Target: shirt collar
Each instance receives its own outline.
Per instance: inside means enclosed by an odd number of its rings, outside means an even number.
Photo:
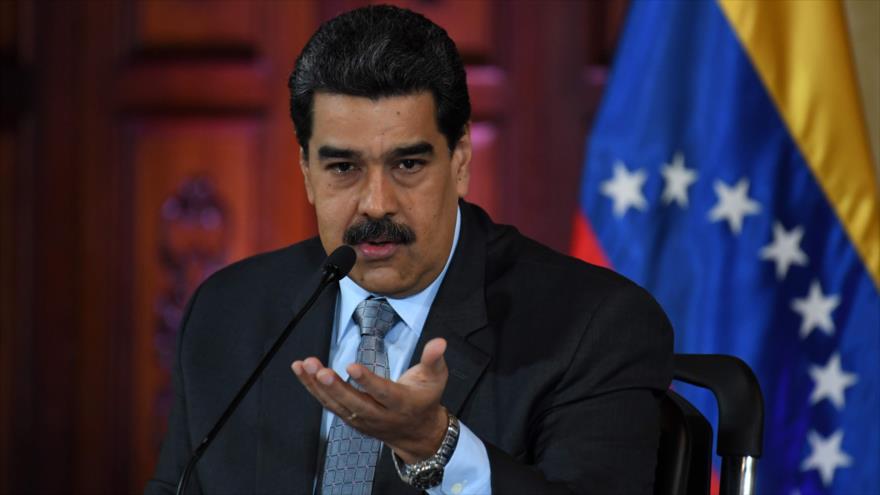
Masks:
[[[457,211],[453,242],[444,267],[442,271],[431,284],[418,293],[402,298],[393,298],[377,295],[365,290],[348,277],[343,278],[339,283],[340,290],[337,304],[338,310],[334,332],[334,341],[339,344],[351,322],[353,313],[359,303],[370,296],[383,297],[387,300],[406,326],[420,334],[425,323],[431,306],[447,271],[459,239],[461,218],[460,207]]]

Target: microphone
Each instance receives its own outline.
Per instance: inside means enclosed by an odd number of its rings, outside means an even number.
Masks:
[[[293,318],[272,346],[266,353],[249,377],[212,428],[193,452],[179,480],[176,491],[177,495],[181,495],[185,493],[188,480],[196,464],[267,366],[307,311],[311,308],[326,287],[346,276],[353,267],[356,261],[356,254],[353,248],[347,245],[342,245],[329,255],[323,264],[321,281],[310,298]]]
[[[356,254],[354,249],[347,245],[342,245],[331,253],[325,261],[322,270],[325,277],[333,277],[327,283],[339,280],[347,275],[353,267],[356,261]]]

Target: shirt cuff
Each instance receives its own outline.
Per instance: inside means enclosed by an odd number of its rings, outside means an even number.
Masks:
[[[451,458],[445,467],[442,485],[426,490],[429,495],[491,495],[491,470],[487,452],[485,446],[479,438],[460,421],[460,430],[458,442]]]

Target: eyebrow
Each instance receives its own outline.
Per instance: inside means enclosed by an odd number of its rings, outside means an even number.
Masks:
[[[333,146],[324,145],[319,148],[318,155],[320,160],[333,159],[356,159],[362,157],[359,152],[349,149],[333,147]]]
[[[388,153],[387,152],[388,157],[392,159],[415,155],[434,155],[434,149],[433,145],[425,141],[421,141],[411,145],[408,145],[396,148]]]
[[[415,155],[434,155],[434,146],[427,141],[422,141],[409,145],[401,146],[386,153],[386,158],[393,159]],[[318,148],[318,154],[319,160],[336,159],[342,159],[353,160],[363,158],[360,152],[350,149],[333,147],[335,146],[325,145]]]

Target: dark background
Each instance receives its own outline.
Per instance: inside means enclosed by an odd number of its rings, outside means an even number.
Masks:
[[[298,148],[287,112],[286,78],[302,45],[322,21],[367,1],[145,1],[1,0],[0,5],[0,103],[0,493],[138,493],[153,469],[167,414],[169,369],[180,310],[195,285],[214,269],[257,252],[278,248],[316,234],[313,213],[305,198],[298,168]],[[628,1],[595,2],[422,0],[399,3],[426,14],[449,31],[466,61],[474,111],[474,161],[471,198],[495,216],[558,250],[567,251],[577,199],[586,131],[598,104]]]

